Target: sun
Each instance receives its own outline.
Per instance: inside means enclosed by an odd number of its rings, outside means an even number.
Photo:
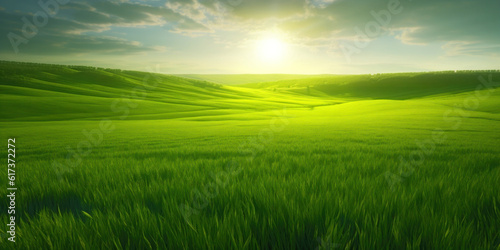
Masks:
[[[286,45],[281,39],[274,37],[268,37],[257,41],[256,48],[257,55],[263,60],[267,62],[275,62],[280,61],[284,57],[286,49]]]

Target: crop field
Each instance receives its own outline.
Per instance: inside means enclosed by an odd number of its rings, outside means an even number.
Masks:
[[[9,138],[15,138],[16,234],[16,249],[500,249],[500,72],[443,72],[364,75],[272,76],[266,81],[266,76],[238,75],[192,76],[188,78],[154,73],[86,67],[0,62],[0,136],[5,146]],[[0,219],[1,249],[6,249],[9,214],[4,205],[9,204],[7,169],[5,165],[1,178]],[[7,147],[0,160],[7,163]]]

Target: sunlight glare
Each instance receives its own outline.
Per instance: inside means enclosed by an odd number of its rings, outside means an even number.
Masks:
[[[257,53],[259,57],[263,60],[267,62],[274,62],[278,61],[282,59],[285,53],[286,48],[286,44],[284,42],[279,39],[274,37],[269,37],[271,38],[266,38],[261,40],[257,42]]]

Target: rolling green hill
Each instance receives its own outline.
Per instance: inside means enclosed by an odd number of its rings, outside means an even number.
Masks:
[[[8,108],[2,108],[0,112],[0,120],[52,120],[95,119],[103,117],[119,118],[120,110],[126,107],[130,110],[129,119],[149,119],[182,118],[205,116],[210,117],[238,115],[275,109],[280,107],[299,108],[312,108],[320,106],[334,105],[359,100],[381,99],[402,100],[434,96],[453,95],[473,91],[480,83],[475,72],[418,73],[372,75],[326,76],[271,75],[212,75],[217,78],[232,82],[270,80],[288,78],[300,78],[298,79],[260,82],[234,86],[226,86],[204,80],[198,80],[176,76],[141,72],[78,66],[50,65],[26,63],[0,62],[0,105]],[[500,74],[496,72],[492,75],[497,78]]]
[[[129,119],[150,119],[173,118],[192,116],[208,116],[234,114],[251,111],[261,111],[273,109],[281,106],[298,107],[305,107],[325,105],[336,102],[330,100],[316,99],[300,94],[288,94],[274,93],[264,90],[252,90],[219,85],[205,81],[196,80],[167,75],[88,67],[1,62],[0,67],[0,105],[8,108],[3,108],[0,112],[1,120],[51,120],[90,119],[102,117],[116,117],[116,111],[126,105],[132,110]]]

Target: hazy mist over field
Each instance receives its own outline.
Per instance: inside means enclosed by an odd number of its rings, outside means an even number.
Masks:
[[[30,0],[0,2],[0,138],[4,146],[0,158],[4,165],[0,178],[0,249],[401,249],[500,249],[500,31],[500,1],[443,0],[437,1],[413,0],[114,0],[110,1]]]

